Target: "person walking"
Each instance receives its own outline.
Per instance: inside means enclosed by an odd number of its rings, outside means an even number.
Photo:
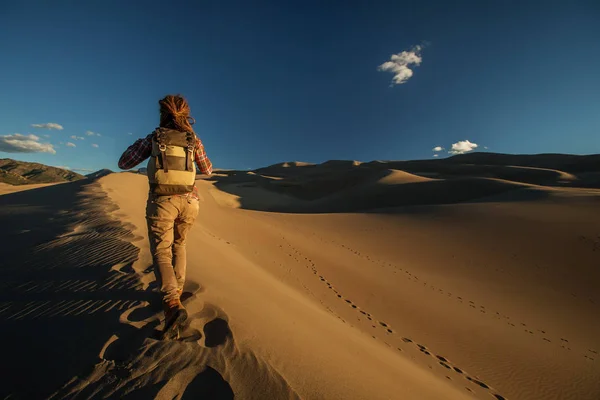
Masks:
[[[136,140],[121,156],[118,162],[119,169],[127,170],[132,168],[149,158],[147,166],[147,174],[149,182],[149,192],[146,208],[146,216],[149,238],[155,273],[160,288],[165,319],[163,338],[171,338],[178,335],[178,326],[187,319],[187,312],[180,300],[186,276],[186,238],[197,217],[199,210],[199,198],[195,182],[197,171],[206,175],[212,175],[212,164],[201,141],[197,136],[192,127],[195,121],[190,115],[190,108],[186,99],[180,95],[168,95],[159,101],[160,111],[159,127],[144,138]]]

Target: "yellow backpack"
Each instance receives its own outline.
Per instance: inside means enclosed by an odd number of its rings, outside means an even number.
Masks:
[[[154,132],[152,139],[152,151],[151,156],[148,162],[147,173],[149,180],[151,193],[158,195],[162,195],[185,194],[193,191],[196,175],[196,170],[194,162],[194,157],[196,138],[194,132],[183,132],[171,129],[163,128],[157,128]]]

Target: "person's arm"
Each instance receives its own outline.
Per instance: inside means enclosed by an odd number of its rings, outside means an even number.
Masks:
[[[124,170],[133,168],[134,167],[149,157],[150,157],[152,149],[152,133],[145,138],[136,140],[136,142],[127,148],[120,158],[118,162],[119,168]]]
[[[199,138],[196,138],[195,157],[195,161],[197,166],[200,173],[207,175],[211,175],[213,169],[212,164],[210,160],[207,155],[203,145]]]

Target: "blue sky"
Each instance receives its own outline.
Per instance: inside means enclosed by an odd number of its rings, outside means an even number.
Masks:
[[[158,124],[158,99],[169,93],[180,93],[189,99],[198,134],[216,168],[255,168],[283,161],[321,162],[329,159],[382,160],[428,159],[437,145],[444,148],[436,154],[446,158],[455,143],[455,151],[488,151],[519,154],[555,152],[578,154],[600,153],[600,5],[598,1],[302,1],[201,1],[177,2],[89,1],[7,1],[0,4],[0,77],[0,150],[37,151],[28,153],[0,151],[0,157],[91,170],[106,168],[117,170],[116,161],[129,144],[152,131]],[[62,125],[62,131],[31,126],[50,123]]]

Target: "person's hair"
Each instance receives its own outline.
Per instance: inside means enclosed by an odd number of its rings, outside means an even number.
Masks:
[[[184,131],[194,132],[192,126],[196,122],[190,115],[190,108],[186,99],[182,96],[177,94],[178,95],[168,95],[159,101],[160,111],[160,119],[159,126],[161,127]]]

